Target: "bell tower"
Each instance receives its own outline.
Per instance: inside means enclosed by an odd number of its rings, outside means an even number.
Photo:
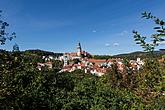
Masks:
[[[81,46],[80,41],[77,46],[77,56],[81,56],[82,49]]]

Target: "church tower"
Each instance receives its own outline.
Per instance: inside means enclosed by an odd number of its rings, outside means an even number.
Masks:
[[[70,63],[68,63],[68,58],[67,54],[64,54],[63,58],[64,56],[64,66],[66,66]]]
[[[81,56],[81,52],[82,52],[80,41],[77,46],[77,56],[81,57],[79,56]]]

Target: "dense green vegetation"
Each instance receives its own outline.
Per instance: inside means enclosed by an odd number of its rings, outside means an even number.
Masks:
[[[36,56],[51,56],[55,57],[62,56],[64,54],[62,53],[56,53],[42,50],[37,49],[35,50],[27,50],[23,51],[24,54],[28,54]]]
[[[139,51],[135,52],[129,53],[114,55],[112,56],[106,55],[95,55],[91,58],[98,59],[106,59],[117,58],[121,58],[131,60],[136,60],[138,58],[144,59],[148,58],[149,55],[150,57],[150,52],[146,52]],[[164,56],[165,54],[165,50],[163,49],[158,50],[160,51],[153,51],[153,55],[154,57],[159,59],[163,57],[161,56]]]
[[[89,74],[84,73],[84,71],[80,70],[75,71],[71,73],[58,73],[57,69],[50,70],[46,68],[40,71],[36,68],[35,62],[33,62],[29,59],[24,57],[20,52],[16,52],[12,53],[5,51],[1,51],[0,56],[1,60],[0,71],[0,109],[5,110],[16,109],[54,109],[61,110],[59,109],[68,110],[76,109],[83,110],[90,110],[88,109],[97,110],[104,110],[111,109],[109,110],[124,109],[162,109],[165,107],[164,104],[165,99],[163,95],[165,88],[164,80],[165,72],[165,68],[164,70],[165,63],[160,63],[153,61],[148,60],[141,71],[134,71],[130,69],[124,69],[126,70],[123,74],[118,70],[115,64],[114,64],[112,69],[105,76],[99,77]],[[129,67],[129,65],[126,66]]]

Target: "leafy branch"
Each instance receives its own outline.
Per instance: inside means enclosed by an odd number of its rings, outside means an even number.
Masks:
[[[7,22],[2,20],[2,14],[1,16],[2,11],[0,9],[0,45],[4,45],[6,41],[6,40],[10,40],[10,41],[14,38],[16,38],[16,33],[14,32],[10,34],[6,32],[6,29],[9,25]]]
[[[151,13],[145,12],[143,13],[142,14],[142,18],[150,19],[154,21],[158,26],[154,27],[154,29],[155,29],[157,33],[153,34],[152,34],[150,38],[153,39],[150,41],[152,41],[151,43],[147,43],[146,41],[147,37],[146,36],[142,36],[141,34],[134,30],[133,31],[134,36],[133,36],[136,42],[136,44],[140,44],[141,47],[144,48],[144,51],[150,52],[152,53],[154,51],[155,47],[159,45],[162,41],[165,41],[165,39],[161,37],[164,37],[165,35],[165,30],[164,25],[165,27],[165,22],[161,19],[157,18],[157,17],[152,15]]]

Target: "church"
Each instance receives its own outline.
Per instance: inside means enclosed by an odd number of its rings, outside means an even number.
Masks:
[[[78,42],[77,47],[77,52],[70,52],[64,53],[63,60],[64,58],[64,65],[67,65],[69,60],[79,59],[84,58],[90,58],[93,56],[87,52],[83,50],[82,49],[80,42]]]

